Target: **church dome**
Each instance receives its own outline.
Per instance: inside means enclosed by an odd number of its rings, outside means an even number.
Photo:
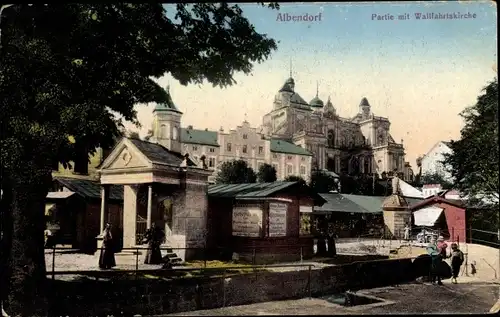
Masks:
[[[314,108],[322,108],[324,105],[323,101],[317,96],[310,101],[309,105]]]
[[[295,84],[294,79],[291,77],[287,79],[282,87],[279,91],[280,92],[289,92],[293,93],[294,92],[294,88]]]

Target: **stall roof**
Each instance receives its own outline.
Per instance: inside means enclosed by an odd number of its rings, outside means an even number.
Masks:
[[[443,208],[433,207],[427,207],[429,208],[425,208],[417,210],[413,213],[414,218],[414,222],[416,226],[426,226],[430,227],[434,226],[439,218],[443,211]]]
[[[232,184],[219,184],[209,185],[208,190],[208,196],[215,198],[228,198],[245,199],[266,198],[284,190],[300,184],[300,182],[288,182],[276,181],[278,182],[266,183],[254,183]],[[313,192],[309,191],[310,194],[323,203],[325,202],[322,197]]]
[[[71,191],[85,198],[97,199],[101,199],[100,185],[98,182],[86,179],[68,178],[57,177],[53,179],[63,186],[67,188]],[[110,200],[123,200],[123,186],[115,185],[110,185]]]
[[[314,208],[314,211],[323,212],[342,212],[365,213],[381,213],[385,196],[374,196],[358,195],[334,193],[327,193],[323,194],[318,194],[327,201],[323,206]],[[404,197],[410,205],[416,204],[424,199]]]

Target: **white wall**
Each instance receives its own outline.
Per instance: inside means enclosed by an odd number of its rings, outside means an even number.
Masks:
[[[429,174],[437,173],[443,176],[444,179],[452,183],[452,178],[450,173],[446,169],[440,161],[444,160],[444,154],[451,154],[452,150],[448,146],[442,142],[437,143],[422,159],[422,175]]]

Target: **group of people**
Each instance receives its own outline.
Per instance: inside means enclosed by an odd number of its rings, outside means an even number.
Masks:
[[[433,237],[427,247],[427,252],[431,259],[431,268],[430,272],[432,284],[443,285],[441,279],[443,267],[443,263],[442,263],[444,259],[451,258],[452,283],[456,284],[460,269],[464,261],[464,256],[463,252],[459,249],[457,243],[451,243],[451,251],[449,255],[447,251],[448,246],[443,237],[439,236],[437,240]]]
[[[144,243],[148,244],[148,248],[145,260],[145,264],[162,264],[163,260],[160,247],[165,241],[165,235],[163,231],[153,223],[150,229],[145,232],[143,242]],[[105,227],[103,234],[102,233],[103,242],[99,259],[99,269],[110,269],[116,266],[116,263],[114,253],[115,253],[112,233],[111,232],[111,226],[108,222]]]

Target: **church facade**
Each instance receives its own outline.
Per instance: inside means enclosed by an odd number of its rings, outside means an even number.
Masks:
[[[308,103],[295,91],[295,80],[290,77],[278,92],[275,97],[272,111],[264,115],[261,133],[267,137],[283,139],[300,146],[313,154],[312,169],[328,170],[340,174],[371,174],[394,173],[405,174],[405,152],[402,142],[398,144],[390,134],[390,122],[388,118],[375,116],[367,99],[363,97],[359,105],[359,111],[353,118],[344,118],[340,116],[329,98],[325,104],[317,95]]]

